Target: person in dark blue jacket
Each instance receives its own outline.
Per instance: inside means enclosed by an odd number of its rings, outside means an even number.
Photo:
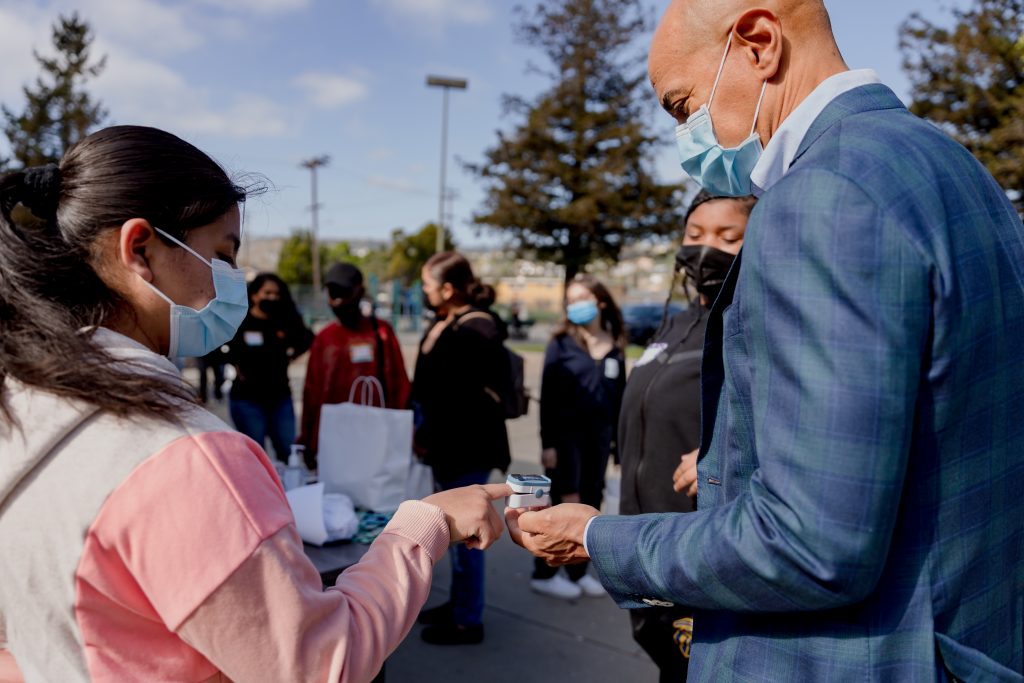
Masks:
[[[601,506],[608,456],[615,456],[615,436],[626,377],[624,350],[626,343],[621,312],[607,289],[596,279],[587,275],[577,275],[566,288],[566,316],[547,347],[541,388],[541,416],[542,462],[552,482],[552,503],[582,503],[596,507]],[[531,583],[532,590],[554,597],[574,599],[584,595],[598,597],[606,594],[597,580],[587,574],[587,563],[567,567],[568,580],[541,560],[537,560]]]

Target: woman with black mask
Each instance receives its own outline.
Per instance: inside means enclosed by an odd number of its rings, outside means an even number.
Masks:
[[[309,348],[314,335],[304,324],[285,283],[276,274],[260,273],[248,286],[250,309],[235,336],[229,344],[228,361],[236,367],[237,377],[232,383],[230,395],[230,414],[236,428],[263,446],[266,438],[270,438],[276,458],[285,462],[296,434],[296,421],[288,375],[289,364]]]
[[[636,514],[693,511],[693,498],[673,487],[674,473],[681,466],[681,457],[692,459],[700,439],[700,374],[707,309],[713,305],[743,241],[746,224],[756,200],[752,197],[724,198],[701,192],[693,201],[686,216],[684,241],[676,256],[676,272],[665,308],[665,319],[640,360],[634,366],[625,390],[619,426],[619,450],[622,469],[621,514]],[[685,607],[653,608],[631,611],[634,637],[659,667],[662,682],[686,680],[692,619]],[[669,319],[666,314],[681,273],[686,291],[696,290],[697,296],[688,309]]]

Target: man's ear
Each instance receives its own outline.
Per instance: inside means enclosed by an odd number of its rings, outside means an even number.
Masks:
[[[757,8],[743,13],[734,24],[733,33],[739,50],[750,62],[762,81],[771,80],[778,72],[783,60],[783,35],[781,22],[777,16],[767,9]]]
[[[152,250],[159,238],[157,234],[147,220],[139,218],[127,220],[122,226],[119,233],[117,261],[149,283],[154,281],[154,275],[150,267],[150,259],[152,255]]]

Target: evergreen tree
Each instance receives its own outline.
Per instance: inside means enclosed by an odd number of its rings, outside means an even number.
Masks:
[[[645,133],[650,112],[643,58],[646,52],[637,48],[650,25],[640,0],[553,0],[539,4],[531,13],[520,7],[519,41],[541,50],[552,66],[544,73],[553,83],[533,104],[513,96],[505,96],[505,110],[523,119],[509,135],[499,131],[497,144],[486,152],[484,163],[466,165],[487,187],[485,210],[474,216],[474,223],[506,235],[516,249],[564,265],[569,279],[595,259],[615,259],[625,243],[680,229],[680,185],[659,185],[651,171],[651,145],[666,143]]]
[[[936,26],[915,13],[900,28],[905,70],[912,82],[912,111],[933,121],[952,134],[984,164],[1013,200],[1019,212],[1024,212],[1024,0],[975,0],[969,9],[953,9],[955,23],[951,29]]]
[[[106,57],[91,63],[90,49],[93,39],[89,26],[75,13],[68,17],[61,16],[53,28],[52,39],[57,56],[49,58],[33,52],[42,72],[33,85],[23,88],[26,104],[23,114],[16,114],[6,107],[2,107],[5,134],[9,141],[14,161],[18,167],[35,166],[58,161],[67,149],[85,136],[105,119],[106,114],[99,102],[93,100],[83,87],[85,81],[100,74],[105,65]]]

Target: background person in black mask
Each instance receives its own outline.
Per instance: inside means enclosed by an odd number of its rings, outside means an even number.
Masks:
[[[399,342],[391,326],[385,321],[363,314],[361,306],[365,293],[363,274],[355,265],[337,262],[327,271],[324,281],[330,307],[337,318],[317,334],[310,350],[303,394],[301,429],[298,442],[304,445],[307,465],[315,469],[320,410],[323,405],[348,402],[352,383],[361,376],[371,376],[381,380],[388,408],[404,409],[409,401],[410,383],[405,367]]]
[[[285,283],[276,274],[260,273],[248,286],[250,309],[234,338],[229,344],[228,360],[238,371],[230,391],[230,414],[236,428],[263,446],[267,437],[271,440],[276,458],[286,462],[290,446],[295,439],[296,423],[288,377],[288,364],[308,349],[314,336],[304,324]]]
[[[676,274],[666,304],[666,319],[630,375],[625,391],[619,425],[619,449],[622,471],[621,514],[693,511],[693,498],[673,488],[674,472],[681,467],[681,457],[700,446],[700,378],[706,309],[712,305],[742,244],[747,221],[756,200],[752,197],[723,199],[702,192],[693,200],[686,217],[683,244],[676,256]],[[686,608],[654,608],[630,611],[634,637],[659,667],[662,683],[686,680],[692,621]],[[688,292],[695,288],[698,298],[687,309],[668,320],[668,307],[681,273]]]

